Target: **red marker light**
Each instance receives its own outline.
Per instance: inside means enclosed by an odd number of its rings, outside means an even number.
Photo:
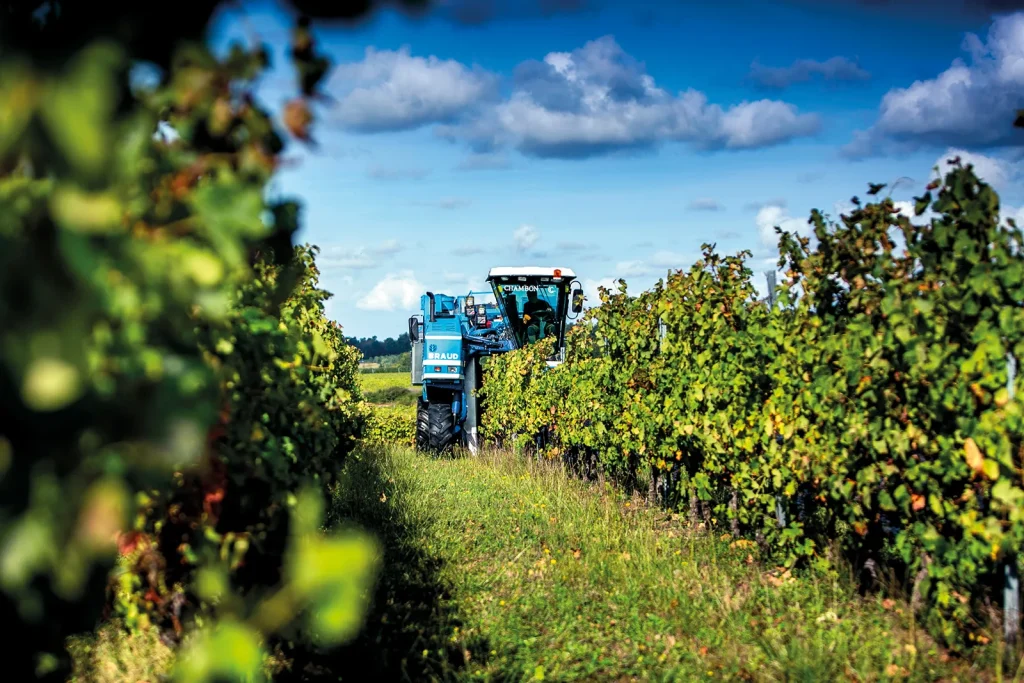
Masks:
[[[554,269],[554,277],[558,278],[561,277],[561,270],[559,269]]]

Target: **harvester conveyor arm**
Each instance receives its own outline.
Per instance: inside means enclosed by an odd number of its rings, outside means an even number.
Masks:
[[[485,346],[489,346],[496,349],[500,349],[504,346],[502,342],[496,341],[473,335],[467,335],[463,338],[468,342]]]

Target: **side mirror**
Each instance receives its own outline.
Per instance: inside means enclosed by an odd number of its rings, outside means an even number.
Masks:
[[[583,310],[584,300],[584,294],[581,288],[573,291],[572,296],[571,309],[573,313],[578,314]]]
[[[410,342],[415,343],[419,341],[418,337],[419,325],[418,320],[415,316],[411,316],[408,321],[408,330]]]

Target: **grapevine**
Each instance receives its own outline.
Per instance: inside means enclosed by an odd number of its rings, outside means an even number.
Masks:
[[[835,222],[815,210],[809,218],[810,238],[779,231],[780,267],[786,274],[773,308],[757,296],[746,253],[721,257],[710,244],[689,271],[675,271],[639,297],[601,289],[601,306],[591,309],[569,337],[566,362],[542,372],[542,349],[527,348],[492,359],[485,373],[483,433],[499,442],[516,433],[526,443],[543,428],[553,435],[544,446],[548,458],[581,452],[593,454],[602,472],[625,486],[635,486],[640,471],[680,502],[690,501],[694,515],[711,506],[711,519],[728,520],[734,531],[759,539],[786,566],[833,565],[832,546],[857,564],[885,562],[909,577],[926,625],[954,649],[988,627],[979,615],[1006,563],[1016,563],[1024,528],[1021,450],[1024,446],[1020,381],[1008,388],[1008,359],[1024,354],[1024,258],[1021,232],[1012,221],[999,221],[999,196],[955,159],[951,170],[917,199],[915,219],[902,214],[889,198],[861,204]]]

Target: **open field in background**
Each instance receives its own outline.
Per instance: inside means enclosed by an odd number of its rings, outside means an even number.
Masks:
[[[373,407],[373,413],[367,426],[366,441],[371,444],[381,446],[393,444],[412,445],[415,433],[416,406],[420,389],[411,385],[411,377],[409,372],[395,372],[393,373],[359,373],[358,379],[365,401]]]
[[[359,373],[358,380],[364,395],[395,387],[408,389],[411,392],[417,392],[418,388],[411,385],[411,377],[409,372],[392,372],[388,373]]]
[[[948,659],[916,626],[897,600],[858,598],[842,574],[787,576],[760,563],[752,544],[686,529],[676,517],[620,493],[566,477],[558,467],[492,452],[477,458],[430,459],[401,447],[360,454],[346,469],[346,475],[334,494],[332,514],[337,521],[349,518],[378,534],[386,549],[383,573],[365,631],[337,660],[359,653],[374,680],[641,680],[664,681],[733,680],[770,681],[988,680],[982,667]]]

